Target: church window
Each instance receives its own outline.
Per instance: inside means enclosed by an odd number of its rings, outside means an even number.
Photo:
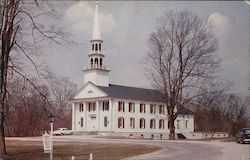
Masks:
[[[102,58],[100,58],[100,66],[102,66]]]
[[[98,51],[98,44],[95,44],[95,51]]]
[[[118,102],[118,111],[120,112],[124,112],[125,108],[124,110],[124,102]]]
[[[79,112],[83,112],[84,110],[84,108],[83,103],[80,103],[79,106]]]
[[[145,104],[140,104],[140,113],[145,113]]]
[[[163,105],[160,105],[159,108],[159,114],[165,114],[165,110],[163,109],[165,109]]]
[[[159,129],[164,129],[164,121],[165,120],[161,119],[159,121]]]
[[[91,58],[91,65],[93,65],[93,58]]]
[[[145,120],[146,119],[142,118],[140,120],[140,128],[143,129],[145,128]]]
[[[104,101],[103,104],[103,111],[109,111],[109,101]]]
[[[129,102],[129,112],[135,112],[135,103]]]
[[[101,52],[101,43],[99,43],[99,49]]]
[[[118,120],[118,128],[124,128],[124,118],[123,117],[119,117]]]
[[[89,103],[89,107],[88,105],[89,109],[89,112],[97,110],[96,109],[96,103],[90,102]]]
[[[98,64],[98,58],[95,58],[95,64]]]
[[[94,51],[94,44],[92,44],[92,51]]]
[[[156,106],[154,105],[150,105],[150,112],[151,114],[155,114],[156,112]]]
[[[135,119],[134,118],[130,118],[130,128],[135,128]]]
[[[150,122],[150,128],[153,129],[155,128],[155,119],[151,119]]]

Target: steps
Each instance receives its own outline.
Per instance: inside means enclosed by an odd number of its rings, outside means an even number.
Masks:
[[[185,137],[182,133],[178,133],[177,135],[178,139],[187,139],[187,137]]]

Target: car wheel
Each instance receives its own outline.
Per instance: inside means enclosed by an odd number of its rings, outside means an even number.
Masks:
[[[63,136],[65,134],[62,133],[59,135]]]

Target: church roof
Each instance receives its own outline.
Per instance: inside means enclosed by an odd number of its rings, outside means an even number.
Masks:
[[[133,87],[123,86],[111,84],[110,83],[108,87],[102,86],[96,86],[100,89],[108,95],[108,96],[116,98],[130,99],[135,100],[149,101],[156,102],[164,103],[163,96],[163,94],[158,90],[148,89]]]

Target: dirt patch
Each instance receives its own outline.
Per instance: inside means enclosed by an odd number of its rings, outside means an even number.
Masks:
[[[75,156],[76,160],[85,160],[89,158],[89,154],[93,152],[93,160],[118,160],[120,159],[143,154],[159,150],[159,147],[151,146],[140,145],[124,144],[110,144],[100,143],[78,142],[54,142],[53,160],[67,160],[71,158],[71,156]],[[50,155],[43,152],[43,147],[41,141],[25,141],[7,140],[6,143],[8,155],[6,159],[9,160],[48,160]]]

